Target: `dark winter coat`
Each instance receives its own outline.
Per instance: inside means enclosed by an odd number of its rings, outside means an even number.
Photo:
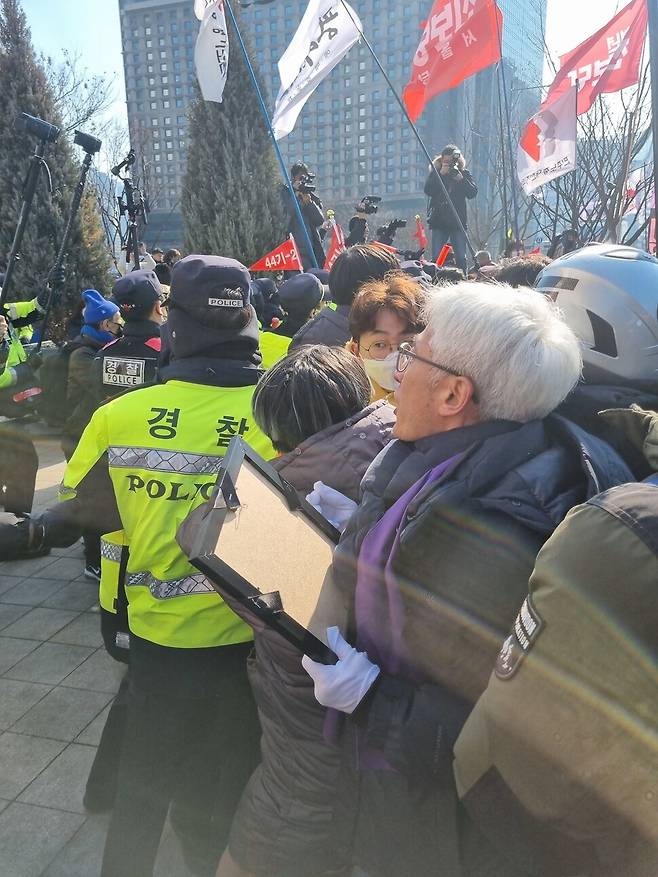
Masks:
[[[100,401],[110,398],[128,390],[155,383],[158,363],[161,352],[160,325],[150,320],[128,320],[124,327],[123,336],[105,346],[95,359],[95,376]],[[107,360],[115,361],[122,360],[139,367],[131,379],[135,381],[134,383],[112,383],[112,372],[117,370],[105,365]],[[118,370],[124,372],[126,368]]]
[[[94,363],[94,359],[106,343],[86,335],[78,335],[74,340],[68,343],[72,349],[69,358],[67,386],[67,403],[70,413],[63,430],[65,436],[76,441],[80,438],[99,402],[97,382],[97,367]]]
[[[331,307],[325,307],[299,330],[293,338],[289,348],[290,352],[299,347],[305,345],[319,344],[342,347],[350,340],[349,319],[350,305],[337,305],[335,310]]]
[[[261,877],[316,877],[339,863],[337,851],[333,850],[330,830],[340,758],[339,749],[324,742],[323,733],[326,712],[315,700],[312,681],[301,666],[301,653],[228,594],[222,594],[229,606],[255,629],[255,657],[250,660],[249,675],[259,712],[262,730],[262,762],[252,776],[244,792],[233,823],[229,847],[233,859],[245,870]],[[319,480],[355,499],[360,481],[370,463],[389,440],[395,418],[392,406],[380,401],[351,418],[308,439],[294,451],[273,461],[274,468],[304,495]],[[197,519],[204,515],[203,505],[186,521],[184,532],[195,532]],[[179,533],[183,546],[192,537]]]
[[[300,204],[302,216],[311,242],[316,262],[319,268],[324,267],[325,255],[321,241],[320,228],[324,222],[322,203],[315,195],[311,194],[310,202],[304,204]],[[308,270],[312,265],[308,252],[308,247],[305,234],[300,224],[293,198],[288,187],[283,185],[281,192],[283,206],[286,218],[288,234],[293,234],[303,264],[304,270]]]
[[[429,174],[424,187],[424,192],[430,199],[428,215],[428,224],[431,229],[453,230],[457,228],[457,225],[436,173],[432,170]],[[456,180],[448,175],[441,177],[463,226],[467,228],[467,214],[466,199],[473,199],[477,196],[478,190],[472,176],[468,170],[464,169],[460,180]]]
[[[362,478],[370,464],[390,439],[395,420],[394,408],[387,402],[382,400],[371,405],[349,419],[320,432],[305,441],[292,451],[272,461],[272,464],[283,477],[305,495],[312,491],[315,481],[320,480],[357,502]]]
[[[333,568],[338,583],[353,595],[356,583],[356,563],[365,535],[382,516],[423,475],[442,462],[463,453],[458,462],[412,501],[399,531],[399,547],[391,559],[391,572],[404,604],[403,630],[413,678],[382,674],[365,701],[345,723],[335,847],[351,847],[354,862],[376,877],[411,874],[415,877],[460,877],[463,836],[451,765],[453,744],[476,698],[485,688],[498,651],[522,601],[538,550],[572,506],[629,477],[629,469],[610,447],[559,416],[523,425],[496,421],[463,428],[411,443],[393,441],[372,464],[362,483],[363,498],[337,549]],[[358,643],[358,629],[351,629],[347,638]],[[379,766],[357,770],[357,763]]]

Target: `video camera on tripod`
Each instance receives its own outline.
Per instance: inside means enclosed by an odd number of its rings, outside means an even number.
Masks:
[[[379,242],[389,246],[394,246],[394,239],[398,230],[407,227],[407,220],[403,219],[395,218],[387,225],[377,229],[377,239]]]
[[[126,254],[126,263],[128,267],[132,256],[133,262],[133,270],[140,270],[139,256],[138,227],[137,221],[141,215],[144,225],[148,224],[148,213],[145,201],[140,190],[129,174],[136,161],[135,149],[131,148],[125,159],[120,163],[111,169],[111,173],[124,183],[124,195],[117,198],[121,218],[127,215]],[[123,177],[121,171],[125,171]]]
[[[378,196],[365,195],[356,207],[357,212],[361,212],[367,215],[371,215],[376,213],[381,202],[382,198]]]

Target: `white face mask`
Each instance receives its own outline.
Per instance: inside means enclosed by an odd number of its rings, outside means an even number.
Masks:
[[[377,384],[384,389],[389,391],[393,391],[397,389],[399,385],[394,376],[396,371],[396,367],[398,355],[396,350],[382,360],[368,359],[362,359],[363,365],[369,377]]]

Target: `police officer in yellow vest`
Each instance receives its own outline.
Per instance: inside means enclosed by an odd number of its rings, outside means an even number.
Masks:
[[[253,633],[223,602],[204,576],[191,566],[174,540],[179,523],[211,494],[220,461],[232,437],[240,434],[266,459],[275,455],[269,440],[259,431],[251,415],[251,396],[261,373],[256,314],[249,302],[249,272],[239,262],[218,257],[192,255],[178,262],[173,272],[169,316],[173,360],[161,372],[162,383],[120,397],[95,411],[66,470],[60,498],[75,498],[98,465],[107,465],[129,553],[125,576],[130,634],[130,685],[127,732],[119,771],[117,795],[104,853],[102,877],[147,877],[151,874],[167,812],[171,803],[171,819],[194,873],[213,875],[243,787],[258,758],[258,726],[245,669]]]
[[[292,338],[309,319],[323,299],[323,285],[318,277],[310,273],[302,273],[293,276],[284,282],[278,291],[278,299],[285,313],[283,321],[275,328],[265,328],[261,335],[261,348],[266,369],[270,367],[286,355]]]

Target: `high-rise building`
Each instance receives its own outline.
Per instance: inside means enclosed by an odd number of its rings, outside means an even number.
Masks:
[[[294,131],[279,143],[288,165],[303,158],[318,175],[318,191],[327,206],[335,207],[342,219],[365,193],[382,196],[381,217],[408,216],[424,208],[423,188],[428,164],[385,81],[365,45],[358,44],[320,86],[304,108]],[[198,28],[191,0],[119,0],[129,121],[132,140],[142,158],[152,209],[152,225],[146,239],[164,244],[182,239],[179,203],[186,148],[186,108],[194,92],[193,48]],[[461,144],[477,175],[486,171],[493,145],[500,140],[496,75],[491,69],[472,78],[466,86],[455,89],[432,101],[419,121],[419,130],[430,152],[434,155],[447,141]],[[546,0],[498,0],[504,15],[503,41],[510,109],[518,116],[537,105],[544,57],[541,41],[546,14]],[[421,25],[431,9],[432,0],[352,0],[366,33],[399,94],[408,79],[413,56],[421,35]],[[253,58],[268,92],[271,109],[279,86],[277,62],[287,47],[307,6],[308,0],[276,0],[264,5],[253,4],[241,10],[241,22],[253,48]],[[482,198],[495,199],[492,185],[485,181]]]
[[[180,212],[180,198],[187,151],[187,109],[195,91],[194,47],[199,24],[193,14],[192,0],[119,0],[122,46],[130,138],[139,158],[134,172],[139,177],[150,207],[149,224],[143,235],[150,245],[164,247],[180,245],[182,241],[182,224]]]

